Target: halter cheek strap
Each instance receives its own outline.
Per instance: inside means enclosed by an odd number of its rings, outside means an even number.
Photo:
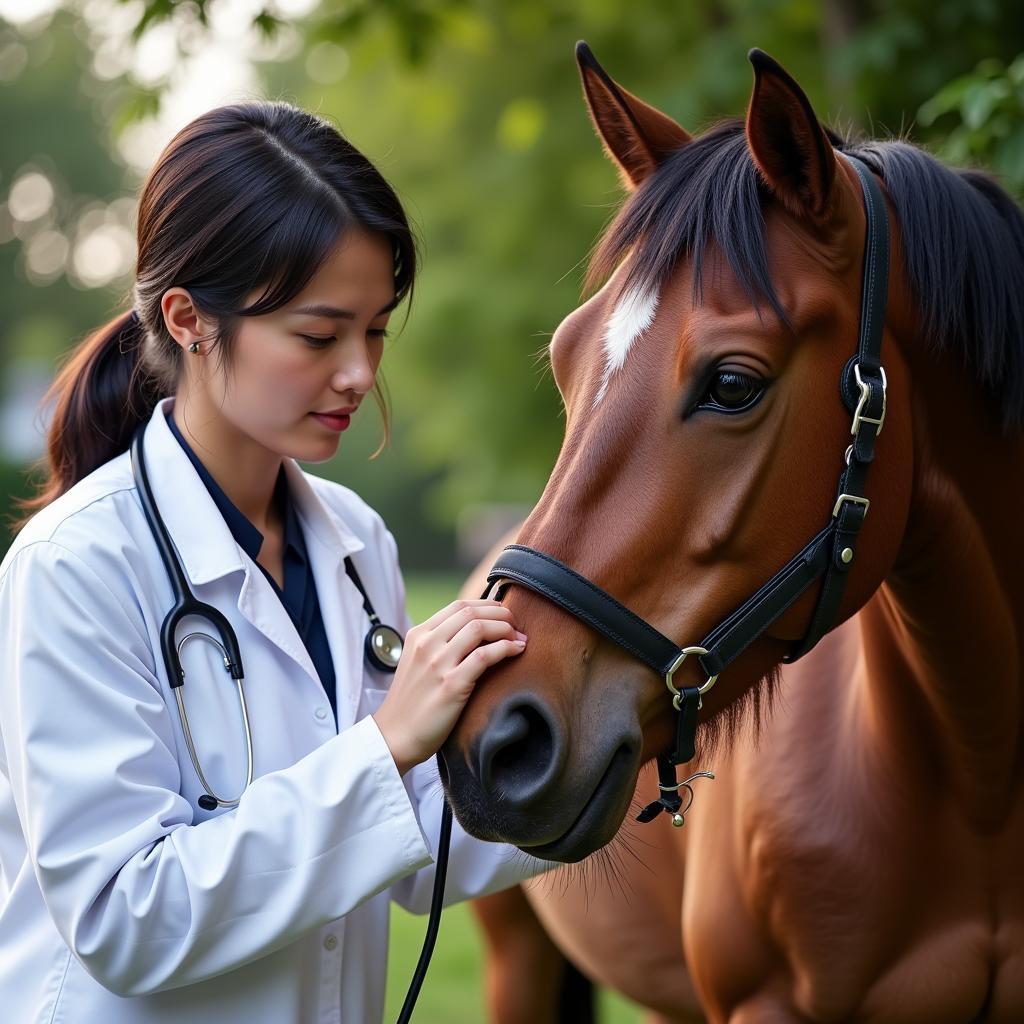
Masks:
[[[870,503],[865,494],[866,477],[885,418],[887,381],[880,360],[889,266],[888,224],[884,198],[874,175],[858,158],[842,154],[852,163],[862,187],[866,224],[858,348],[841,373],[840,394],[852,416],[850,445],[846,450],[829,521],[805,547],[710,632],[698,646],[681,647],[586,578],[552,556],[523,545],[507,545],[487,575],[488,584],[499,583],[498,600],[512,582],[523,585],[555,603],[648,665],[666,680],[677,716],[673,746],[659,761],[660,790],[672,792],[644,810],[639,820],[649,820],[662,810],[671,811],[675,824],[681,824],[679,789],[691,782],[675,783],[675,766],[693,758],[697,717],[702,697],[714,684],[719,674],[762,634],[817,580],[824,581],[806,634],[782,660],[788,664],[808,653],[835,623],[859,537]],[[672,679],[689,655],[696,656],[707,678],[700,686],[678,689]]]

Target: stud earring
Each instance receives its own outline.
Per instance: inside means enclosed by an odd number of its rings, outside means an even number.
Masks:
[[[194,342],[189,344],[189,352],[196,355],[199,351],[199,346],[198,342]]]

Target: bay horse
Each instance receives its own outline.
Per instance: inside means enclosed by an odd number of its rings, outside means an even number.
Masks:
[[[542,496],[514,541],[570,567],[677,645],[693,645],[749,599],[845,507],[835,485],[851,461],[851,412],[842,388],[861,330],[868,226],[863,167],[883,194],[889,238],[881,346],[884,410],[874,410],[860,537],[843,555],[846,587],[819,643],[801,651],[826,584],[810,585],[733,657],[711,687],[697,655],[677,666],[679,692],[704,688],[692,768],[713,770],[715,779],[697,779],[683,828],[632,820],[656,786],[651,764],[672,745],[678,720],[662,677],[625,648],[532,588],[509,583],[500,593],[529,639],[525,653],[483,676],[443,751],[445,792],[467,832],[575,866],[561,883],[545,875],[527,885],[533,908],[562,948],[587,972],[671,1019],[728,1022],[884,1021],[896,1024],[1024,1021],[1024,666],[1024,215],[1000,186],[982,171],[950,169],[905,140],[851,141],[822,126],[799,84],[766,53],[750,51],[755,79],[746,115],[694,135],[614,81],[581,42],[577,58],[589,115],[629,194],[589,264],[587,300],[561,323],[550,344],[550,364],[566,410],[565,439]]]

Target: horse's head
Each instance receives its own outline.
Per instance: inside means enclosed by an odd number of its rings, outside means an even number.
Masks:
[[[695,136],[612,81],[581,43],[576,52],[588,107],[598,133],[630,194],[591,262],[591,280],[604,285],[561,323],[550,345],[550,362],[568,415],[564,443],[548,483],[516,541],[550,554],[588,578],[681,646],[695,644],[788,562],[829,522],[852,421],[839,389],[844,366],[857,349],[866,216],[857,174],[819,123],[798,84],[768,56],[753,50],[754,86],[746,117]],[[670,744],[674,717],[665,681],[643,663],[539,594],[512,584],[503,597],[529,640],[524,655],[501,663],[482,680],[444,749],[449,797],[462,826],[480,838],[509,841],[552,860],[577,861],[613,838],[629,806],[640,766]],[[866,487],[872,504],[835,621],[848,617],[874,593],[896,554],[909,504],[911,475],[908,370],[890,332],[906,312],[900,273],[892,272],[883,352],[888,384],[886,420]],[[736,658],[705,698],[702,721],[743,707],[771,682],[781,660],[808,631],[820,585],[806,591]],[[695,658],[680,668],[678,686],[704,682]]]

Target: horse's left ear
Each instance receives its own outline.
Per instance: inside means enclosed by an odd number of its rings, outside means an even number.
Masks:
[[[621,181],[627,190],[634,191],[670,153],[691,141],[691,136],[673,119],[632,94],[612,79],[598,62],[585,42],[581,40],[576,45],[576,58],[590,116],[607,153],[618,168]]]
[[[746,135],[750,151],[766,182],[785,207],[796,216],[821,222],[826,219],[836,171],[836,160],[831,143],[800,86],[775,60],[755,47],[747,55],[754,68],[755,80],[746,120]]]

